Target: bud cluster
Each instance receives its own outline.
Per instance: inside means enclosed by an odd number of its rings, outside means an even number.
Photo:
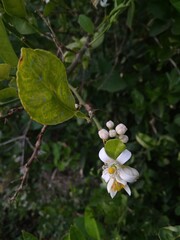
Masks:
[[[123,143],[127,143],[129,139],[127,135],[125,135],[126,131],[127,131],[127,127],[123,124],[122,123],[118,124],[115,128],[115,125],[113,121],[109,120],[110,121],[106,122],[106,126],[108,129],[109,130],[104,129],[104,128],[100,130],[99,130],[98,134],[100,138],[104,141],[108,140],[110,138],[119,138]]]

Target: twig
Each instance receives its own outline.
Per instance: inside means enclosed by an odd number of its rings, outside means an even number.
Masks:
[[[51,34],[52,39],[54,43],[57,48],[58,52],[57,50],[57,55],[61,54],[60,55],[60,59],[63,61],[64,60],[62,48],[63,46],[59,41],[54,31],[51,26],[51,24],[48,18],[45,18],[41,12],[39,10],[38,12],[39,16],[40,16],[46,25],[49,29]]]
[[[4,146],[8,144],[19,140],[23,140],[27,138],[23,135],[22,136],[16,137],[7,141],[0,144],[0,148],[2,146]]]
[[[20,107],[13,108],[9,110],[9,112],[5,115],[4,116],[0,116],[0,119],[5,119],[11,116],[15,113],[19,111],[22,111],[24,108],[20,106]]]
[[[42,141],[42,138],[44,134],[47,127],[48,126],[44,125],[41,130],[37,138],[37,141],[36,141],[34,150],[31,156],[27,162],[23,167],[23,172],[24,172],[22,177],[21,182],[18,188],[15,192],[13,196],[10,199],[10,201],[14,201],[17,196],[23,188],[25,182],[27,178],[30,168],[31,165],[33,161],[37,158],[39,149],[41,145]]]
[[[74,70],[81,61],[82,58],[85,53],[89,47],[90,37],[88,36],[86,41],[84,45],[76,55],[74,60],[71,64],[67,69],[67,73],[68,75],[74,71]]]

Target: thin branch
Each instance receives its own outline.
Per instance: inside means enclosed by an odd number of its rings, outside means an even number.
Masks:
[[[74,60],[71,64],[67,69],[67,73],[68,75],[72,73],[79,63],[80,63],[83,56],[89,47],[90,37],[87,37],[87,39],[84,45],[76,55]]]
[[[14,201],[17,196],[23,188],[24,185],[28,175],[30,168],[31,165],[33,161],[37,158],[38,154],[38,152],[40,148],[42,141],[43,136],[47,127],[48,126],[44,125],[41,130],[37,138],[37,141],[36,141],[34,150],[31,156],[27,162],[23,167],[23,175],[21,179],[21,182],[19,186],[12,197],[11,196],[10,201]]]
[[[13,114],[19,111],[22,111],[24,108],[20,106],[20,107],[13,108],[9,110],[9,112],[5,115],[4,116],[0,116],[0,119],[5,119],[12,116]]]

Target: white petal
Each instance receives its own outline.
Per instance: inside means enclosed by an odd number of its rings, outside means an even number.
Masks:
[[[107,189],[108,193],[110,193],[112,186],[114,182],[114,179],[112,178],[111,177],[107,185]]]
[[[119,177],[121,176],[116,175],[116,181],[120,183],[125,186],[125,185],[128,183]]]
[[[129,196],[131,195],[131,191],[128,185],[125,185],[124,188],[126,192],[127,192]]]
[[[114,163],[114,160],[109,157],[105,151],[105,150],[104,146],[99,152],[99,157],[101,160],[102,161],[105,163],[110,164],[110,165]]]
[[[103,170],[102,176],[101,177],[105,180],[103,181],[108,182],[110,178],[110,174],[108,173],[108,169],[104,169],[106,170]]]
[[[112,191],[108,192],[110,193],[111,198],[114,198],[115,194],[116,196],[117,191],[110,190]]]
[[[124,166],[120,168],[119,167],[118,172],[119,174],[122,179],[127,182],[134,182],[138,179],[139,175],[138,171],[136,169],[126,166],[126,167]]]
[[[128,161],[131,157],[131,155],[132,155],[130,151],[126,149],[127,150],[125,150],[120,154],[116,160],[121,164],[123,164]]]

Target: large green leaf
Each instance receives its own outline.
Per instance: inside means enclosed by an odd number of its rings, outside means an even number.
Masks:
[[[1,19],[0,20],[0,56],[5,63],[8,63],[13,66],[16,66],[18,62],[18,59],[14,51],[10,42],[3,23]]]
[[[91,238],[92,239],[96,240],[100,240],[100,235],[98,227],[96,221],[93,216],[92,210],[90,208],[86,208],[85,215],[85,227],[88,234]]]
[[[29,114],[33,120],[46,125],[54,125],[65,121],[71,118],[75,115],[75,101],[73,96],[69,88],[67,80],[66,72],[63,64],[56,56],[49,52],[44,50],[37,49],[35,50],[27,48],[22,48],[21,53],[21,57],[19,61],[17,75],[17,81],[19,96],[23,106]]]
[[[1,80],[9,78],[10,69],[11,69],[10,65],[5,63],[6,64],[0,64],[0,80],[3,79]]]
[[[5,11],[10,15],[12,16],[23,17],[21,18],[26,17],[27,13],[26,12],[25,5],[25,1],[23,0],[2,0],[2,1]]]
[[[126,149],[126,145],[123,143],[122,142],[120,139],[110,139],[112,140],[108,140],[105,145],[105,150],[108,156],[114,159],[115,159]]]

